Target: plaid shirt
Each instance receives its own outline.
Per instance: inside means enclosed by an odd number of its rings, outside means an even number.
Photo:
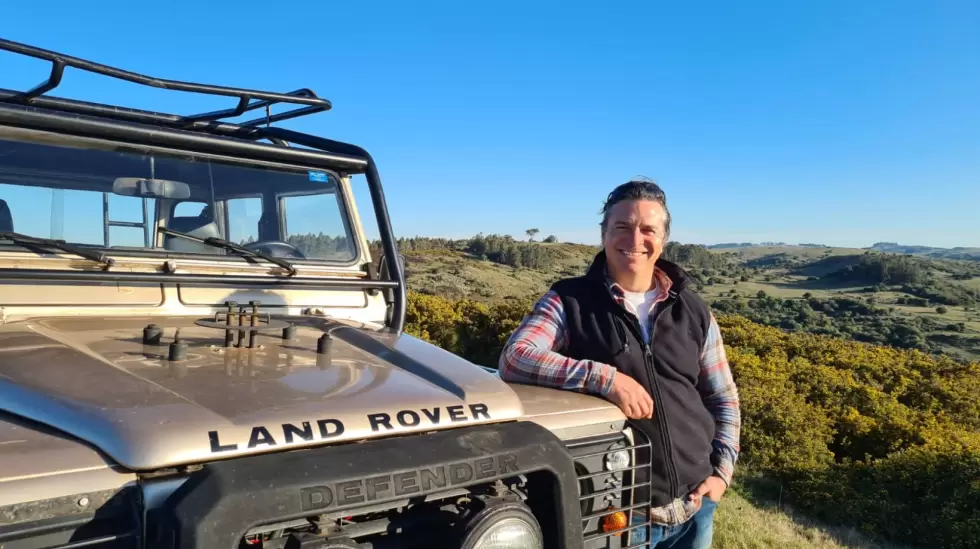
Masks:
[[[564,325],[564,314],[560,297],[552,290],[542,296],[509,339],[501,354],[498,365],[500,377],[507,381],[542,385],[605,396],[609,394],[616,371],[614,366],[590,360],[574,360],[558,353],[568,345],[568,335]],[[711,456],[715,474],[730,484],[739,452],[740,416],[738,392],[729,367],[720,330],[713,314],[700,357],[701,370],[698,385],[704,405],[714,418],[716,427]],[[686,497],[681,497],[664,506],[651,509],[651,520],[655,523],[669,525],[683,523],[700,509],[700,501],[689,502]],[[655,305],[650,314],[651,318],[658,305],[668,297],[672,280],[658,268],[654,273],[657,280]],[[622,287],[607,278],[607,285],[613,298],[633,314],[638,313],[625,298]]]

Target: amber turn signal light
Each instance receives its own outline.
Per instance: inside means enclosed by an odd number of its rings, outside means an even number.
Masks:
[[[604,533],[623,529],[627,527],[627,516],[625,512],[621,511],[617,511],[603,516],[601,523],[601,528]],[[621,532],[616,534],[617,536],[621,534]]]

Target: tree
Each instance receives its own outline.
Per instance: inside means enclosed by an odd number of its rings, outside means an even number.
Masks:
[[[534,237],[539,231],[540,230],[536,228],[526,229],[526,233],[529,237],[529,241],[533,242],[534,241]]]

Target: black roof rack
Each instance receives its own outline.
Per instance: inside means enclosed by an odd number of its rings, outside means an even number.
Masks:
[[[0,49],[52,62],[51,73],[46,81],[27,91],[13,91],[0,88],[0,126],[9,122],[38,129],[115,139],[135,139],[141,142],[165,147],[181,144],[203,152],[231,152],[252,157],[321,163],[355,170],[365,175],[378,223],[384,256],[390,259],[399,255],[377,166],[369,153],[360,146],[270,125],[272,123],[329,110],[333,104],[306,88],[287,93],[268,92],[155,78],[0,38]],[[97,74],[158,88],[238,98],[236,108],[192,115],[178,115],[105,104],[54,97],[45,95],[60,84],[67,66]],[[398,283],[390,297],[391,311],[387,323],[390,330],[401,334],[406,320],[406,293],[405,274],[399,261],[386,261],[389,280]],[[226,120],[257,109],[265,109],[266,116],[243,122],[233,122]],[[278,114],[271,114],[271,106],[281,104],[304,105]],[[371,275],[364,285],[376,280],[378,288],[388,290],[390,285]],[[82,115],[67,117],[52,111]],[[254,142],[262,139],[270,141],[270,146]],[[139,124],[163,127],[149,130]],[[291,142],[308,148],[291,147]]]
[[[80,114],[93,114],[98,116],[129,121],[142,121],[182,128],[192,128],[203,123],[213,123],[258,109],[265,109],[267,115],[246,122],[232,123],[237,127],[254,127],[330,110],[332,105],[329,100],[318,97],[312,90],[305,88],[286,93],[270,92],[156,78],[0,38],[0,49],[52,62],[51,73],[47,80],[27,91],[15,91],[0,89],[0,103],[42,106]],[[164,89],[238,98],[238,103],[235,108],[190,115],[174,115],[44,96],[61,84],[66,66],[143,85]],[[275,114],[271,114],[271,106],[281,103],[306,106]]]

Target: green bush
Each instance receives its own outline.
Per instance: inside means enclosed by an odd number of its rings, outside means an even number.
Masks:
[[[788,333],[732,313],[717,315],[741,398],[742,424],[740,465],[782,481],[796,507],[833,523],[852,525],[866,532],[902,543],[941,549],[966,549],[980,539],[980,370],[980,363],[965,364],[911,350],[880,346],[814,333]],[[489,305],[467,300],[452,301],[441,297],[409,293],[407,331],[477,363],[495,367],[500,350],[533,303],[532,298]],[[834,307],[868,307],[862,303],[838,302]]]
[[[980,439],[976,433],[962,433],[939,443],[910,448],[871,462],[846,462],[825,470],[814,471],[794,484],[795,501],[797,508],[808,511],[814,516],[833,523],[850,525],[888,540],[920,546],[953,549],[975,548],[980,530]]]

